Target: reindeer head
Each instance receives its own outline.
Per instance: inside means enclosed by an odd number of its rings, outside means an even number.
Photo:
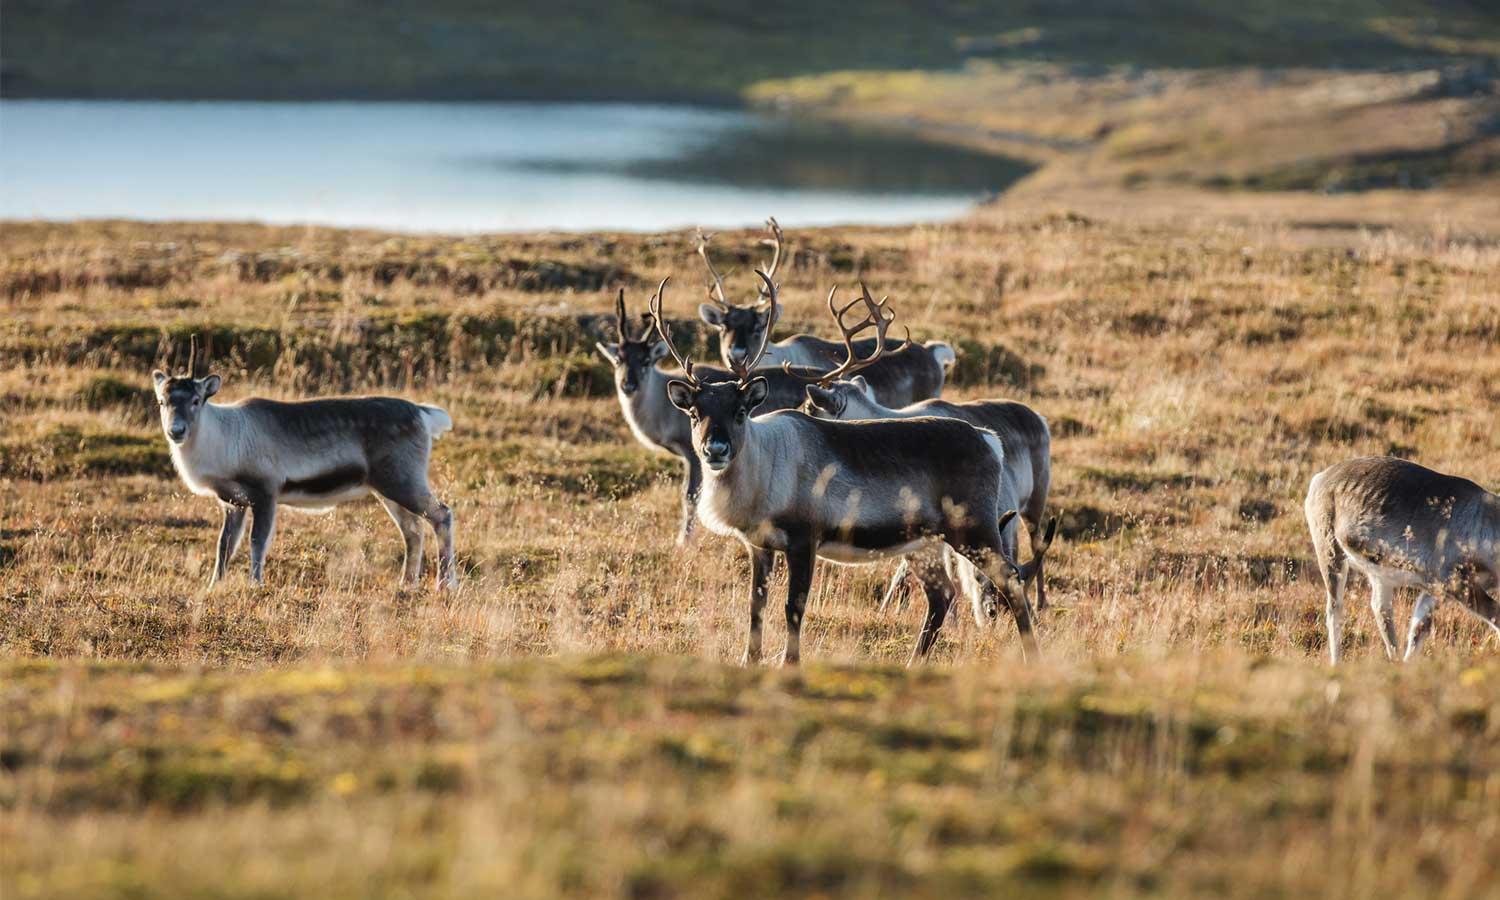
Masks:
[[[152,376],[162,424],[166,436],[172,443],[181,445],[189,439],[203,407],[211,396],[217,393],[221,385],[220,375],[204,373],[205,367],[199,355],[197,335],[190,337],[188,375],[171,376],[160,370],[153,371]]]
[[[655,334],[649,323],[649,317],[644,315],[641,332],[633,338],[630,334],[623,287],[617,297],[616,318],[619,343],[596,342],[596,347],[600,353],[613,367],[617,388],[624,397],[631,397],[639,390],[649,370],[668,355],[667,347]],[[662,288],[667,283],[664,278]]]
[[[699,231],[697,251],[708,270],[713,282],[709,289],[709,302],[700,305],[699,314],[703,321],[718,330],[720,337],[721,357],[726,366],[733,368],[749,356],[754,348],[764,345],[779,316],[779,310],[770,303],[764,288],[755,302],[747,305],[730,304],[726,297],[723,279],[713,265],[708,253],[708,242],[711,236]],[[762,240],[763,244],[773,248],[772,258],[764,274],[768,277],[774,278],[783,254],[784,238],[781,228],[773,217],[766,221],[772,237]]]
[[[995,586],[1001,601],[1011,608],[1026,602],[1027,585],[1034,580],[1044,555],[1055,538],[1058,522],[1057,517],[1052,517],[1046,524],[1041,542],[1035,547],[1032,558],[1022,565],[1006,562],[1000,579]],[[991,601],[981,607],[979,598],[976,594],[974,614],[977,623],[984,624],[984,618],[992,619],[998,616],[999,606]],[[999,529],[1002,534],[1017,515],[1017,510],[1006,510],[999,519]]]
[[[659,292],[652,300],[650,317],[658,335],[684,370],[683,377],[669,381],[667,388],[669,401],[690,418],[694,450],[708,469],[716,473],[726,470],[743,444],[749,418],[770,392],[766,378],[752,374],[765,352],[769,334],[768,329],[753,352],[730,364],[737,380],[712,383],[702,381],[694,375],[692,363],[678,352],[671,342],[669,329],[661,312],[661,296]],[[769,306],[773,314],[777,307],[777,288],[767,274],[757,269],[757,274],[766,284]]]
[[[807,386],[805,399],[800,410],[811,417],[832,420],[842,420],[880,418],[881,408],[876,399],[873,390],[863,376],[857,375],[852,378],[839,380],[826,387],[813,384]]]

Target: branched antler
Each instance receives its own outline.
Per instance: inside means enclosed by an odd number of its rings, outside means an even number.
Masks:
[[[662,298],[670,276],[666,276],[660,283],[656,292],[648,301],[649,312],[646,316],[650,326],[665,344],[671,354],[683,371],[683,379],[696,388],[701,386],[701,382],[693,375],[693,363],[678,351],[670,336],[670,329],[661,310]]]
[[[1048,522],[1044,530],[1044,534],[1040,547],[1034,550],[1032,558],[1026,563],[1019,567],[1018,572],[1023,583],[1027,583],[1034,579],[1037,571],[1041,564],[1043,556],[1052,543],[1058,527],[1058,518],[1054,515]]]
[[[768,325],[762,330],[760,343],[754,353],[742,359],[740,363],[730,366],[741,382],[748,381],[753,375],[755,369],[767,351],[770,340],[771,328],[769,323],[773,323],[777,320],[778,302],[778,288],[766,272],[757,268],[756,273],[764,284],[762,289],[766,297],[768,316]]]
[[[715,283],[708,290],[710,300],[727,311],[730,307],[725,292],[723,279],[713,265],[708,253],[708,244],[712,236],[699,229],[697,233],[697,253],[702,259]]]
[[[787,362],[783,364],[784,370],[804,381],[826,387],[873,364],[884,354],[886,333],[896,316],[894,309],[888,305],[887,298],[875,301],[862,281],[861,296],[841,308],[835,305],[836,285],[829,291],[827,303],[830,314],[841,333],[846,352],[845,360],[831,371],[814,377],[797,374]],[[875,347],[867,357],[860,357],[856,351],[854,342],[857,335],[871,326],[876,330]],[[865,304],[866,312],[864,319],[851,325],[844,318],[853,308],[861,303]],[[910,344],[909,330],[906,339],[896,352],[903,350]]]

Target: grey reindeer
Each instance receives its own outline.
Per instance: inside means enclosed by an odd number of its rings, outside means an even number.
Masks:
[[[221,376],[201,371],[197,337],[191,337],[188,374],[172,376],[158,369],[152,373],[162,426],[176,470],[192,493],[217,499],[223,513],[211,585],[223,578],[240,545],[248,516],[252,519],[250,573],[253,584],[263,584],[264,565],[280,507],[309,512],[326,512],[340,504],[374,493],[399,528],[405,543],[403,583],[414,584],[421,578],[424,520],[431,525],[440,543],[437,586],[449,588],[456,586],[452,511],[433,495],[427,479],[432,440],[452,428],[452,420],[445,410],[390,397],[329,398],[290,402],[253,398],[227,404],[209,402],[221,387]]]
[[[681,524],[675,542],[685,545],[694,531],[697,500],[703,477],[701,463],[693,449],[689,417],[669,401],[666,384],[679,375],[657,367],[670,354],[666,344],[654,332],[649,315],[641,315],[641,330],[633,332],[622,288],[617,295],[615,313],[618,343],[596,342],[596,349],[613,368],[617,398],[627,425],[638,442],[650,451],[673,454],[683,461]],[[916,382],[910,369],[899,362],[887,365],[890,355],[872,360],[864,375],[873,395],[891,403],[910,402],[905,398],[935,396],[942,380]],[[759,414],[797,407],[804,402],[806,378],[828,371],[835,363],[825,359],[821,366],[762,370],[769,391],[757,410]],[[738,369],[694,365],[696,380],[707,383],[732,382],[742,377]],[[658,302],[671,277],[662,279],[653,302]]]
[[[979,576],[1002,586],[998,593],[1009,605],[1026,651],[1038,653],[1019,571],[1005,560],[998,490],[1005,452],[997,436],[955,419],[935,418],[861,422],[824,421],[791,409],[753,417],[770,390],[768,377],[754,369],[766,340],[739,363],[735,382],[709,382],[696,377],[696,367],[673,347],[658,297],[653,299],[651,322],[684,373],[668,383],[669,398],[691,420],[692,444],[706,471],[698,506],[699,517],[710,530],[742,541],[751,562],[750,619],[744,662],[757,663],[761,654],[763,613],[775,554],[785,556],[789,575],[785,614],[788,633],[783,664],[799,662],[801,629],[816,558],[843,564],[865,564],[885,557],[921,554],[924,570],[943,565],[937,550],[945,547],[973,565]],[[850,328],[840,319],[846,345],[853,347],[852,336],[870,326],[876,329],[874,356],[881,352],[893,313],[870,301],[866,318]],[[941,598],[931,603],[912,659],[927,653],[949,608]],[[773,313],[777,302],[775,283],[759,270]]]
[[[699,306],[700,319],[719,331],[721,358],[724,365],[732,367],[748,356],[753,348],[766,347],[757,366],[764,368],[779,368],[784,364],[825,369],[843,348],[839,343],[808,334],[797,334],[779,341],[766,343],[765,337],[779,321],[779,308],[768,303],[768,296],[763,287],[754,302],[742,306],[728,302],[723,278],[711,262],[708,247],[711,236],[699,231],[697,241],[697,251],[713,280],[708,291],[709,302]],[[956,353],[948,343],[933,341],[925,344],[910,344],[881,358],[882,368],[903,372],[914,388],[908,396],[882,398],[889,405],[900,406],[938,396],[948,373],[956,362]],[[784,234],[774,217],[766,220],[771,236],[761,242],[774,248],[766,274],[773,279],[784,255]],[[856,346],[860,354],[869,355],[874,343],[867,339]]]
[[[1330,662],[1339,663],[1344,595],[1350,566],[1371,582],[1371,606],[1388,658],[1395,660],[1398,650],[1392,603],[1396,588],[1415,588],[1420,592],[1410,619],[1404,660],[1415,657],[1432,628],[1432,613],[1440,600],[1453,600],[1490,625],[1500,636],[1500,603],[1496,600],[1500,577],[1500,497],[1467,479],[1446,475],[1405,460],[1386,457],[1366,457],[1341,462],[1312,476],[1304,507],[1318,567],[1326,587],[1326,618]]]
[[[1055,520],[1043,528],[1050,483],[1050,432],[1046,420],[1027,405],[1018,402],[998,400],[954,402],[933,399],[895,409],[880,403],[863,375],[842,375],[808,386],[803,411],[817,418],[840,420],[869,419],[904,419],[931,416],[956,418],[998,434],[1005,449],[1005,467],[1000,487],[1002,509],[1017,509],[1028,530],[1032,559],[1020,568],[1026,581],[1035,583],[1038,611],[1047,607],[1042,564],[1056,526]],[[900,593],[909,573],[909,565],[903,561],[882,601],[882,609]],[[1007,559],[1016,560],[1016,528],[1006,529]]]

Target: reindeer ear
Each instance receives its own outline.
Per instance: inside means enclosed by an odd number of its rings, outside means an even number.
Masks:
[[[205,399],[214,396],[220,389],[222,382],[220,376],[214,374],[206,377],[202,382],[203,395]]]
[[[706,323],[715,327],[722,328],[724,323],[724,317],[723,310],[714,304],[704,303],[698,307],[700,318]]]
[[[867,381],[863,375],[855,375],[851,380],[858,389],[868,397],[873,398],[873,393]]]
[[[690,412],[693,407],[694,396],[691,386],[686,382],[674,379],[668,382],[667,387],[668,399],[675,407],[684,412]]]
[[[152,377],[155,389],[159,394],[165,383],[169,380],[169,376],[161,370],[153,370]]]
[[[669,356],[669,349],[667,345],[664,341],[657,341],[652,346],[650,352],[650,360],[653,365],[657,362]]]
[[[751,380],[741,391],[743,401],[748,412],[752,412],[765,401],[769,393],[769,382],[763,375]]]
[[[1000,517],[998,524],[998,530],[1003,533],[1006,528],[1009,524],[1017,515],[1017,510],[1011,509],[1004,512]]]
[[[599,352],[607,361],[613,365],[618,366],[621,360],[619,353],[619,344],[608,344],[601,342],[596,342],[596,348]]]

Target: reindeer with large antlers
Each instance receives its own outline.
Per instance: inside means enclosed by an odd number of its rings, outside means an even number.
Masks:
[[[825,340],[810,334],[799,334],[768,344],[769,335],[779,319],[779,307],[770,304],[763,285],[756,300],[746,306],[730,303],[725,290],[724,278],[714,266],[709,253],[710,235],[698,232],[697,251],[709,273],[708,302],[699,306],[700,318],[719,332],[721,361],[730,368],[742,362],[755,347],[766,346],[757,366],[775,369],[787,364],[825,370],[844,348],[839,342]],[[884,354],[877,369],[891,373],[887,380],[903,380],[904,397],[883,397],[881,401],[897,407],[938,396],[957,357],[952,347],[945,342],[935,341],[924,344],[907,344],[898,351]],[[785,256],[785,237],[774,217],[766,222],[771,236],[761,241],[773,250],[766,276],[773,278]],[[856,345],[859,355],[869,355],[874,345],[870,339]]]
[[[639,442],[649,450],[674,454],[683,460],[682,520],[677,536],[678,545],[688,542],[694,529],[697,500],[702,481],[702,465],[693,448],[689,418],[669,401],[666,384],[677,375],[658,368],[658,363],[671,355],[667,343],[659,338],[652,327],[652,316],[643,314],[640,330],[636,331],[626,310],[624,289],[620,290],[616,300],[616,322],[619,341],[615,343],[596,342],[597,351],[613,366],[617,398],[628,427]],[[759,373],[765,376],[769,392],[758,408],[760,414],[799,407],[805,400],[804,383],[827,370],[827,364],[819,368],[764,369]],[[870,390],[890,403],[911,394],[911,378],[898,368],[877,365],[864,371]],[[695,364],[693,374],[701,382],[731,382],[742,377],[737,370]],[[658,305],[669,279],[663,279],[652,302]]]
[[[667,385],[669,397],[690,418],[693,447],[705,468],[705,482],[697,504],[700,518],[712,531],[741,540],[751,561],[750,623],[745,659],[748,664],[760,659],[763,615],[772,563],[777,552],[787,558],[789,581],[785,611],[788,633],[783,663],[799,662],[801,628],[816,558],[845,564],[863,564],[885,557],[918,554],[925,571],[942,564],[936,550],[944,547],[973,565],[975,574],[1002,586],[999,594],[1009,604],[1027,651],[1037,651],[1020,571],[1006,561],[1001,529],[1013,512],[1000,509],[998,486],[1004,465],[1004,449],[998,437],[959,420],[934,418],[868,422],[824,421],[793,410],[753,417],[771,391],[767,375],[755,369],[768,344],[766,337],[735,366],[736,381],[716,382],[697,377],[697,368],[674,347],[657,297],[650,314],[658,335],[684,371]],[[874,349],[858,358],[866,366],[880,357],[893,314],[865,297],[867,317],[854,325],[839,321],[848,347],[865,328],[875,329]],[[947,613],[952,594],[933,596],[913,659],[927,653]],[[773,315],[778,301],[775,282],[759,271]],[[852,373],[852,350],[843,374]]]
[[[223,383],[219,375],[205,373],[193,335],[187,374],[172,376],[160,370],[152,372],[162,425],[176,470],[192,493],[216,498],[224,514],[210,586],[223,577],[240,544],[248,516],[252,518],[250,574],[253,583],[260,585],[279,507],[318,513],[374,492],[399,529],[405,542],[404,583],[415,584],[421,576],[424,521],[432,526],[440,543],[437,583],[442,588],[456,585],[452,512],[432,494],[427,480],[432,441],[453,427],[445,410],[392,397],[337,398],[284,402],[253,398],[225,405],[210,402]]]
[[[674,454],[683,460],[682,521],[676,538],[679,545],[686,543],[692,535],[697,501],[702,481],[702,466],[693,450],[689,418],[669,402],[666,385],[676,374],[658,368],[657,363],[670,355],[667,344],[655,335],[651,316],[643,314],[641,331],[631,334],[631,320],[626,311],[624,290],[620,289],[616,303],[617,343],[596,342],[597,351],[613,366],[617,398],[627,424],[638,441],[649,450]],[[766,411],[795,408],[802,402],[804,395],[802,384],[790,375],[773,379],[762,409]],[[703,381],[733,381],[739,376],[733,371],[708,367],[696,367],[694,376]],[[670,279],[663,278],[652,301],[657,304]]]

